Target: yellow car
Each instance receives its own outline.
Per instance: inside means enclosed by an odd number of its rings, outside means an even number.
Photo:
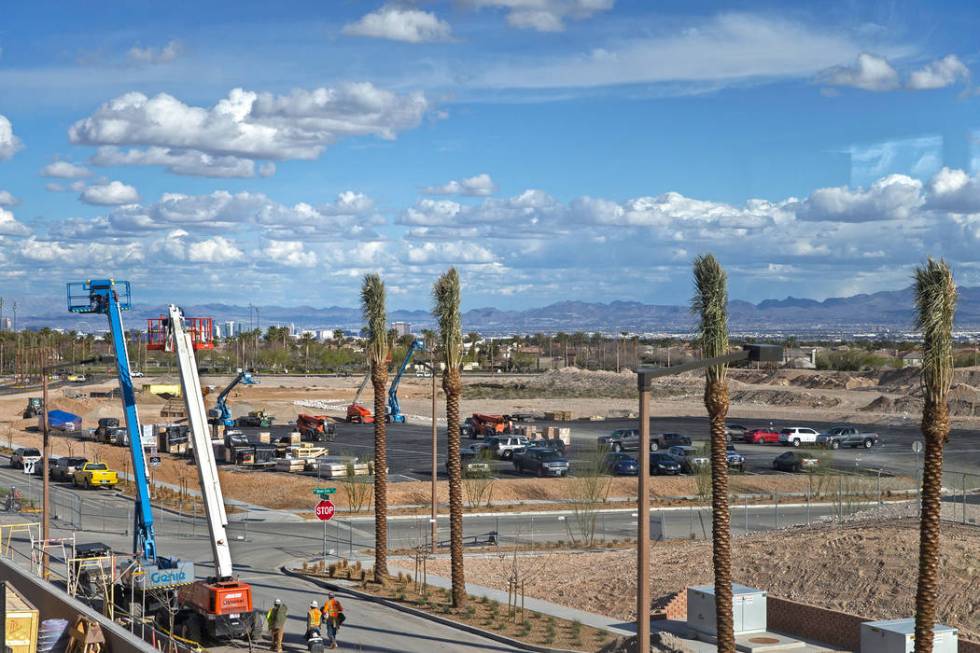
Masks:
[[[101,487],[110,487],[115,486],[118,482],[118,473],[110,469],[106,463],[91,463],[86,463],[79,469],[75,471],[72,477],[73,485],[77,487],[83,487],[89,489]]]

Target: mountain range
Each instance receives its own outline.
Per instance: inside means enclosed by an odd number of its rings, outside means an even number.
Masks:
[[[914,306],[913,288],[818,300],[791,297],[765,300],[756,304],[739,300],[729,302],[729,325],[733,333],[857,334],[883,331],[900,332],[912,330]],[[466,310],[463,315],[463,330],[489,335],[544,332],[665,333],[689,333],[695,326],[695,319],[687,306],[649,304],[632,301],[593,302],[564,301],[537,308],[508,310],[489,307]],[[294,324],[298,328],[359,330],[362,325],[360,308],[334,306],[320,307],[298,306],[257,306],[258,322],[261,326]],[[22,328],[39,328],[43,326],[89,331],[105,330],[105,319],[94,315],[79,316],[51,310],[49,305],[19,307],[18,326]],[[254,323],[256,310],[245,306],[215,303],[184,306],[186,315],[213,316],[218,324],[233,320],[247,326]],[[980,330],[980,287],[960,287],[956,327],[960,330]],[[389,312],[389,320],[410,323],[415,330],[434,327],[434,320],[427,310],[394,310]],[[126,317],[127,325],[133,327],[147,318],[162,315],[167,307],[160,305],[136,304]],[[9,305],[3,315],[11,316]]]

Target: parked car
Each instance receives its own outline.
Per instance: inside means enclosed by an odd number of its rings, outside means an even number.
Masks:
[[[516,452],[525,449],[529,442],[527,438],[522,436],[495,436],[488,439],[490,452],[491,450],[494,456],[500,459],[507,460],[512,458]]]
[[[22,447],[15,450],[10,459],[10,467],[23,469],[27,466],[32,466],[42,459],[41,452],[35,448],[26,448]]]
[[[131,374],[131,378],[142,378],[146,375],[141,371],[132,371]]]
[[[570,468],[569,461],[554,450],[540,450],[522,451],[513,454],[513,463],[516,471],[520,472],[531,471],[540,476],[551,476],[562,477],[567,475]]]
[[[780,430],[779,439],[780,444],[798,447],[802,444],[816,444],[819,433],[814,429],[806,427],[791,427]]]
[[[76,471],[89,461],[85,457],[71,456],[65,457],[61,457],[53,461],[53,465],[50,472],[52,480],[59,481],[70,481]]]
[[[779,432],[767,428],[756,428],[745,433],[742,438],[745,443],[752,444],[775,444],[780,442]]]
[[[728,444],[726,454],[729,468],[734,468],[743,473],[745,466],[745,459],[743,455],[737,452],[734,444]]]
[[[682,473],[694,473],[700,466],[709,464],[709,459],[701,454],[695,447],[687,445],[671,446],[667,452],[680,466]]]
[[[608,473],[615,475],[637,475],[639,472],[639,462],[634,458],[628,454],[621,452],[612,452],[605,455],[605,466]]]
[[[748,429],[744,425],[734,424],[726,424],[726,436],[729,442],[730,442],[736,439],[742,440]]]
[[[655,451],[661,449],[668,449],[674,446],[690,446],[692,442],[690,437],[677,433],[664,433],[651,437],[651,451]]]
[[[806,469],[812,469],[819,465],[819,459],[811,453],[803,451],[789,451],[779,455],[773,460],[772,465],[773,469],[781,471],[792,472],[800,472]]]
[[[609,435],[598,437],[598,445],[608,447],[612,452],[633,451],[638,451],[639,447],[639,431],[636,429],[617,429]]]
[[[854,427],[835,427],[817,436],[816,444],[833,449],[837,449],[844,445],[853,448],[863,447],[869,449],[878,444],[880,439],[878,434],[874,432],[862,432],[858,429]]]
[[[556,438],[552,438],[548,439],[537,439],[529,441],[526,447],[527,450],[534,449],[543,449],[554,450],[561,454],[564,454],[566,447],[565,443],[560,439]]]
[[[37,476],[43,477],[43,471],[44,467],[41,463],[41,461],[37,461],[39,462],[34,464],[32,473]],[[56,458],[52,458],[48,461],[49,471],[49,478],[53,479],[53,475],[55,466],[58,459]],[[43,461],[43,455],[42,458]]]
[[[658,452],[653,452],[649,454],[650,458],[650,471],[651,475],[677,475],[681,473],[682,469],[680,463],[672,456],[668,453]]]
[[[104,463],[87,462],[74,472],[73,477],[73,483],[76,487],[80,486],[89,489],[100,487],[110,487],[115,486],[118,482],[118,477],[117,472],[113,471]]]
[[[490,463],[491,455],[486,447],[478,445],[472,445],[460,448],[460,455],[462,474],[465,476],[469,475],[488,474],[492,473],[492,467]],[[446,467],[448,473],[449,462],[447,459]]]

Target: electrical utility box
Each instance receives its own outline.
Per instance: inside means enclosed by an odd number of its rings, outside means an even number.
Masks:
[[[733,582],[733,605],[734,631],[736,635],[763,632],[767,630],[767,592],[742,585]],[[714,637],[717,633],[714,585],[704,585],[687,588],[687,626],[697,633]]]
[[[865,622],[861,624],[861,653],[910,653],[914,652],[915,636],[915,618],[900,619]],[[949,626],[936,624],[933,629],[933,653],[958,653],[958,629]]]

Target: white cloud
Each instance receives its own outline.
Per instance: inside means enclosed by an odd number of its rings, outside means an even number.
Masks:
[[[960,214],[969,214],[980,213],[980,178],[968,175],[965,171],[956,169],[942,168],[929,183],[930,195],[928,205],[933,208]]]
[[[586,19],[597,13],[612,10],[615,0],[465,0],[466,4],[478,8],[498,8],[507,10],[507,21],[511,26],[522,29],[530,29],[542,32],[558,32],[565,29],[564,21],[569,18],[577,20]]]
[[[139,201],[139,194],[135,188],[119,181],[112,181],[108,183],[92,185],[83,190],[79,199],[86,203],[96,205],[116,205],[131,204]]]
[[[0,235],[11,236],[24,236],[29,235],[30,231],[26,226],[16,220],[14,214],[10,211],[0,207]]]
[[[180,42],[176,40],[171,40],[167,44],[160,48],[149,47],[143,48],[136,46],[132,47],[127,54],[128,58],[132,61],[147,64],[154,64],[169,63],[173,61],[178,57],[182,50],[182,46]]]
[[[386,5],[368,14],[357,21],[342,28],[345,35],[379,38],[412,43],[446,41],[451,39],[451,29],[448,23],[440,19],[433,13],[411,8]]]
[[[218,263],[229,262],[241,259],[244,255],[243,251],[236,246],[233,242],[221,236],[215,236],[206,240],[190,243],[187,248],[187,260],[191,262],[212,263]]]
[[[496,186],[490,175],[486,173],[483,173],[478,175],[460,180],[452,180],[440,186],[434,186],[426,187],[423,192],[436,195],[490,196],[496,191]]]
[[[16,152],[22,148],[22,144],[19,138],[13,133],[13,129],[10,120],[0,113],[0,160],[10,159]]]
[[[852,65],[834,67],[823,72],[818,78],[818,82],[833,86],[846,86],[853,87],[868,91],[887,91],[899,88],[900,84],[899,75],[886,58],[865,52],[858,54],[856,63]]]
[[[295,267],[308,268],[316,265],[317,259],[315,252],[306,251],[303,241],[288,241],[270,240],[259,253],[261,257],[266,257],[270,265],[283,265],[289,267]]]
[[[248,178],[256,176],[256,162],[250,159],[233,156],[217,156],[198,151],[176,151],[163,147],[150,147],[144,150],[136,149],[123,150],[114,146],[104,146],[99,148],[91,160],[92,164],[100,166],[163,166],[174,174],[223,178]],[[265,164],[273,166],[270,170],[259,166],[260,176],[269,176],[275,172],[274,164]]]
[[[449,263],[453,264],[490,263],[497,260],[493,253],[485,247],[475,243],[445,242],[436,243],[428,242],[420,245],[408,247],[405,257],[406,261],[413,264]]]
[[[90,176],[91,172],[85,167],[63,160],[59,160],[46,165],[41,171],[41,176],[66,179],[75,179]]]
[[[4,206],[8,207],[17,205],[20,201],[15,197],[8,191],[4,190],[0,190],[0,207]]]
[[[847,187],[825,188],[816,190],[795,209],[800,220],[814,221],[865,222],[906,219],[924,204],[923,185],[919,180],[903,175],[896,174],[879,179],[868,188],[851,189]]]
[[[913,90],[928,90],[944,88],[961,81],[967,83],[970,79],[970,70],[956,55],[950,54],[943,58],[929,63],[920,69],[914,71],[910,74],[907,86]]]
[[[611,44],[577,55],[535,61],[525,58],[500,64],[484,73],[474,76],[472,85],[495,88],[564,88],[591,87],[621,84],[679,82],[713,88],[723,83],[760,79],[783,78],[808,78],[820,71],[856,58],[862,49],[849,36],[838,31],[824,30],[808,25],[751,14],[724,14],[679,28],[664,29],[661,33],[646,38]],[[895,46],[886,48],[887,53],[898,55],[907,53],[906,49]]]
[[[184,173],[200,173],[202,167],[214,166],[226,171],[231,163],[226,157],[267,160],[314,159],[320,156],[325,148],[343,138],[372,135],[385,139],[394,139],[398,132],[416,127],[431,106],[422,93],[399,94],[376,87],[369,83],[346,83],[333,88],[297,89],[286,95],[252,92],[237,88],[211,108],[190,106],[167,94],[160,94],[151,98],[137,92],[130,92],[105,103],[92,115],[75,123],[68,131],[71,142],[82,145],[157,147],[163,151],[147,150],[145,154],[107,153],[106,157],[132,157],[137,165],[154,158],[171,167],[178,161],[193,162],[182,169]]]

